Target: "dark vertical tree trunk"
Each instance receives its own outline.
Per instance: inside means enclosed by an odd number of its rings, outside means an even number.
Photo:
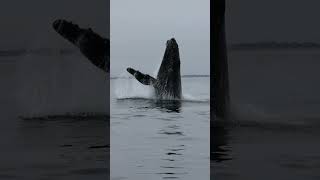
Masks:
[[[212,54],[213,59],[212,64],[213,70],[212,68],[213,75],[211,78],[211,84],[213,88],[212,90],[211,107],[215,115],[220,118],[227,118],[229,111],[229,86],[228,71],[227,52],[226,48],[225,25],[225,0],[213,0],[213,8],[211,12],[213,13],[213,17],[211,20],[213,31],[211,45],[213,49]]]

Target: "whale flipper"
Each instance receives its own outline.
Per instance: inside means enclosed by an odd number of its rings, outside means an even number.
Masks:
[[[110,51],[110,42],[108,39],[104,38],[97,34],[98,33],[93,32],[91,28],[87,29],[80,28],[78,25],[68,21],[60,19],[53,22],[53,27],[57,33],[59,33],[62,37],[66,39],[80,49],[81,53],[96,66],[106,72],[109,72],[110,60],[109,61]]]
[[[131,74],[141,83],[145,85],[152,85],[156,83],[156,79],[151,76],[147,74],[144,74],[138,71],[131,68],[127,68],[127,71]]]

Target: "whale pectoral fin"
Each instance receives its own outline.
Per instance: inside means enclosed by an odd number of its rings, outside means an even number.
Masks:
[[[57,33],[77,47],[78,47],[81,53],[93,64],[100,69],[106,72],[109,72],[110,60],[110,40],[101,36],[93,31],[91,28],[87,29],[78,27],[78,25],[63,19],[58,19],[53,22],[53,27]]]
[[[141,83],[145,85],[153,85],[156,81],[156,79],[151,76],[147,74],[144,74],[138,71],[131,68],[127,68],[127,71],[131,74]]]

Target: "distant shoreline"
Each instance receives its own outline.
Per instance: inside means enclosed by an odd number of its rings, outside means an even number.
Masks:
[[[210,75],[181,75],[181,78],[195,78],[206,77],[210,77]],[[110,77],[110,79],[130,79],[133,77],[121,77],[114,76]]]
[[[269,50],[269,49],[273,50],[277,50],[296,49],[320,49],[320,44],[311,42],[257,42],[255,43],[235,43],[228,46],[228,49],[233,50]]]
[[[38,49],[16,49],[4,50],[0,50],[0,57],[13,57],[22,56],[30,54],[41,55],[70,55],[76,52],[74,49],[62,48],[40,48]]]

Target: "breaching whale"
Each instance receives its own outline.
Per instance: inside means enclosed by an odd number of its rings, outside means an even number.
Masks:
[[[106,72],[109,72],[110,67],[110,41],[107,39],[102,37],[94,32],[93,32],[91,28],[87,29],[80,28],[79,26],[68,21],[62,19],[58,19],[53,22],[53,27],[57,33],[58,33],[63,37],[79,48],[82,54],[86,57],[96,66],[100,69]]]
[[[214,88],[210,89],[214,92],[211,93],[213,98],[211,98],[210,103],[214,113],[217,117],[222,118],[227,118],[229,111],[229,85],[228,70],[227,53],[225,31],[225,0],[216,0],[212,2],[214,3],[213,17],[212,21],[213,25],[213,47],[212,45],[213,51],[213,71],[212,69],[213,75],[210,82]]]
[[[181,99],[182,93],[181,83],[180,66],[180,61],[179,48],[176,41],[173,37],[172,39],[168,40],[166,44],[166,48],[161,65],[156,78],[153,77],[147,74],[144,74],[132,68],[127,68],[127,71],[131,74],[141,83],[145,85],[152,85],[155,90],[155,94],[157,99],[172,99],[176,100]]]

